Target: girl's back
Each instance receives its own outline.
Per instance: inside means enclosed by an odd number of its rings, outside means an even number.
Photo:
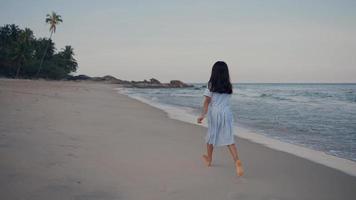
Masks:
[[[211,99],[211,101],[210,106],[214,107],[218,107],[222,108],[225,107],[229,107],[230,105],[231,94],[224,93],[210,92],[208,88],[207,88],[204,93],[205,97],[206,96],[210,95]]]

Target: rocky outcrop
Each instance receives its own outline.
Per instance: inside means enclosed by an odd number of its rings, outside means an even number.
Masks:
[[[150,82],[153,84],[161,84],[161,82],[156,79],[152,78],[151,77]]]
[[[149,80],[151,81],[143,80],[145,81],[131,81],[131,84],[127,84],[124,86],[128,87],[145,88],[178,88],[195,87],[192,85],[190,85],[178,80],[173,80],[168,83],[162,83],[156,79],[153,78]]]
[[[183,88],[191,86],[187,84],[186,84],[179,80],[171,80],[169,85],[172,87],[177,88]]]
[[[107,83],[114,84],[120,84],[125,87],[146,88],[178,88],[195,87],[192,85],[190,85],[183,82],[179,80],[172,80],[168,83],[162,83],[158,80],[154,78],[152,78],[148,81],[149,80],[137,81],[130,81],[118,79],[114,76],[108,75],[101,77],[92,77],[85,75],[79,75],[75,76],[69,76],[64,80],[77,81],[90,81]]]
[[[99,77],[93,77],[89,80],[93,81],[102,82],[116,84],[124,84],[130,82],[128,81],[122,80],[110,75],[105,75],[107,76]]]
[[[80,75],[74,76],[68,75],[65,79],[65,80],[76,81],[90,80],[91,78],[90,76],[84,75]]]

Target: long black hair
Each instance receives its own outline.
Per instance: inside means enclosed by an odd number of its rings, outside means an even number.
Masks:
[[[211,92],[223,93],[232,94],[232,85],[230,81],[230,79],[228,67],[226,63],[222,61],[218,61],[213,65],[211,75],[208,83],[208,87]]]

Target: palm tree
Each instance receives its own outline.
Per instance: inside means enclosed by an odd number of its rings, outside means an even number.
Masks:
[[[78,64],[75,58],[74,57],[74,49],[69,45],[68,45],[64,47],[66,48],[62,48],[54,57],[58,66],[59,66],[64,70],[66,74],[73,72],[74,72],[77,70]]]
[[[67,73],[74,72],[78,69],[77,68],[78,65],[76,59],[74,57],[74,49],[69,45],[68,45],[63,48],[61,54],[66,61],[66,70],[69,72]]]
[[[47,14],[46,17],[45,22],[50,25],[49,32],[50,30],[49,44],[51,40],[52,34],[55,33],[56,29],[56,26],[62,22],[64,22],[63,21],[60,15],[56,14],[53,10],[51,14]],[[45,52],[41,60],[39,68],[37,72],[36,78],[39,74],[42,67],[43,62],[47,52],[48,46],[47,44],[45,51]]]
[[[19,34],[19,41],[18,41],[14,50],[14,55],[13,60],[17,65],[16,75],[15,78],[18,78],[20,71],[21,67],[30,59],[33,53],[32,42],[34,39],[33,32],[29,29],[27,28]]]

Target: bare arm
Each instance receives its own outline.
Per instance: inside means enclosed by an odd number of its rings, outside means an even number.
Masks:
[[[205,117],[208,111],[208,107],[210,103],[211,99],[211,97],[205,96],[204,102],[203,105],[203,110],[201,115],[197,120],[198,123],[202,123],[202,121]]]

